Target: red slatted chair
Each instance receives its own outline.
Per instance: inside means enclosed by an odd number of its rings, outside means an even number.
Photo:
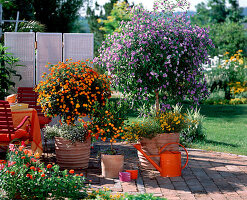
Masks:
[[[30,128],[31,124],[29,118],[29,116],[25,116],[20,124],[15,128],[14,129],[12,115],[9,103],[6,101],[0,100],[0,146],[7,146],[10,142],[14,140],[19,141],[17,140],[25,141],[27,140],[32,141],[31,130]],[[27,120],[29,120],[28,126],[24,128],[26,129],[21,129]]]
[[[29,104],[29,108],[33,108],[37,110],[37,113],[39,118],[40,128],[42,129],[45,125],[50,123],[51,122],[51,118],[47,117],[46,118],[42,112],[42,109],[40,105],[37,105],[38,93],[34,91],[35,90],[31,87],[19,87],[18,90],[17,95],[18,93],[18,102],[21,103],[25,103]]]

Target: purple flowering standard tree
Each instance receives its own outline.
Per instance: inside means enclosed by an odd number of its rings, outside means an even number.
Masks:
[[[192,100],[196,104],[206,96],[208,95],[208,91],[206,87],[206,83],[203,76],[201,64],[207,62],[208,52],[208,48],[214,47],[208,36],[208,30],[199,27],[191,24],[185,13],[176,16],[173,11],[175,7],[183,7],[188,5],[183,1],[176,0],[174,4],[170,4],[166,1],[156,1],[154,5],[154,11],[148,11],[139,6],[133,8],[129,11],[132,17],[131,21],[121,23],[121,31],[108,35],[99,50],[99,57],[95,58],[95,62],[112,76],[112,86],[123,93],[125,98],[131,101],[134,108],[145,108],[150,109],[152,105],[156,104],[156,111],[167,106],[169,102],[178,103],[186,99]]]

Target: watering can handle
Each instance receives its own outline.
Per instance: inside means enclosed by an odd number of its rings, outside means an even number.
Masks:
[[[159,155],[163,150],[163,149],[167,147],[168,145],[173,144],[177,144],[181,146],[181,148],[182,146],[185,151],[187,155],[187,159],[186,162],[182,168],[183,170],[185,168],[188,163],[188,157],[189,159],[188,153],[185,147],[179,143],[175,142],[170,142],[172,143],[168,143],[163,146],[159,151]]]

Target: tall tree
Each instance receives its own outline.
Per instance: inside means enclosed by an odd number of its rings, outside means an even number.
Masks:
[[[96,1],[93,7],[92,4],[89,4],[87,8],[87,16],[88,22],[90,29],[91,32],[94,33],[94,39],[95,37],[94,44],[94,52],[96,56],[98,53],[98,49],[101,45],[101,44],[104,39],[105,34],[107,34],[106,30],[102,29],[102,24],[100,23],[104,20],[107,20],[107,17],[110,16],[114,6],[115,5],[117,4],[118,0],[110,0],[110,2],[106,3],[102,6],[100,6]],[[129,2],[126,0],[123,1],[127,3]]]
[[[1,5],[2,4],[4,12],[3,13],[3,19],[16,19],[17,13],[18,10],[19,12],[19,17],[20,19],[31,20],[35,20],[34,15],[34,13],[33,0],[0,0]]]
[[[34,0],[33,4],[35,12],[35,19],[46,25],[48,33],[49,32],[70,32],[74,23],[79,17],[79,10],[83,5],[84,0]]]
[[[241,14],[242,12],[242,8],[240,8],[237,0],[229,0],[230,7],[226,7],[226,0],[208,0],[207,4],[203,3],[205,2],[199,3],[196,7],[197,13],[192,19],[193,22],[198,24],[200,25],[219,23],[225,22],[226,21],[239,22],[245,17]]]

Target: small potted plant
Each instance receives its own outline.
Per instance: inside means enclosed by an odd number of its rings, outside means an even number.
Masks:
[[[90,65],[92,64],[88,60],[84,61],[72,62],[67,60],[66,62],[60,62],[55,65],[48,65],[50,73],[43,75],[44,80],[39,83],[35,89],[39,94],[38,102],[39,102],[45,115],[49,117],[53,117],[60,116],[60,126],[50,127],[45,131],[50,135],[59,136],[55,138],[55,142],[57,157],[60,166],[75,167],[67,164],[79,156],[72,147],[73,145],[76,149],[78,142],[85,143],[89,150],[90,148],[90,139],[84,140],[92,135],[82,125],[77,123],[78,119],[82,119],[88,115],[92,115],[94,106],[96,102],[99,109],[104,107],[107,99],[111,96],[110,83],[106,76],[98,74]],[[67,160],[65,166],[60,162],[63,155]],[[69,156],[64,153],[66,151],[71,153],[75,151],[74,156]],[[82,161],[74,161],[77,162],[82,164]],[[87,166],[83,164],[80,168]],[[84,150],[80,149],[81,153]]]
[[[123,169],[124,160],[124,156],[119,153],[117,149],[113,147],[113,143],[116,143],[117,139],[121,139],[123,135],[124,129],[124,122],[127,118],[126,115],[128,106],[123,102],[107,101],[104,109],[95,109],[93,116],[93,121],[88,123],[88,129],[96,134],[95,137],[100,137],[102,141],[107,142],[105,141],[110,141],[110,147],[104,151],[100,152],[101,158],[102,176],[109,178],[117,178],[119,174]]]
[[[171,142],[175,142],[179,143],[180,132],[186,127],[187,120],[184,113],[183,115],[181,112],[182,107],[175,106],[170,110],[165,111],[161,111],[155,115],[150,115],[149,118],[144,119],[144,121],[140,122],[134,122],[126,127],[125,135],[124,136],[127,141],[134,142],[140,142],[142,147],[143,151],[149,155],[158,155],[159,149],[166,144]],[[138,150],[138,156],[140,160],[142,167],[148,169],[155,169],[145,158]],[[174,151],[178,151],[178,145],[173,144],[168,146],[166,150]],[[153,160],[159,164],[159,158],[153,158]]]

